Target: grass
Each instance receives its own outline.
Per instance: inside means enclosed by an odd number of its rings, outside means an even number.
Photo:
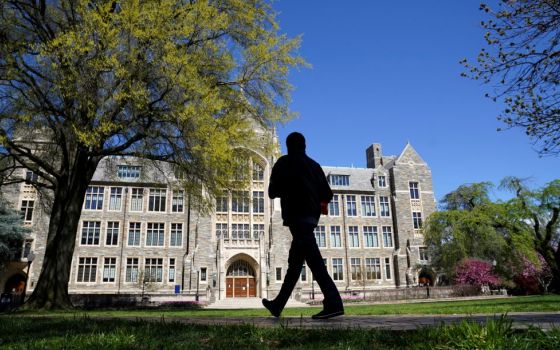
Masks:
[[[45,319],[35,319],[28,317],[0,317],[0,349],[135,349],[262,349],[271,348],[296,349],[487,349],[560,349],[560,329],[554,329],[546,332],[533,328],[521,331],[512,330],[510,321],[504,318],[489,322],[484,325],[465,322],[456,325],[442,326],[409,331],[365,330],[356,329],[322,330],[306,330],[280,326],[272,328],[259,328],[250,324],[225,326],[186,325],[175,322],[150,322],[118,320],[97,320],[84,317]]]
[[[418,302],[391,304],[381,304],[365,305],[349,304],[345,306],[345,315],[378,315],[433,314],[475,314],[479,313],[502,314],[514,312],[529,312],[560,311],[560,295],[547,295],[543,296],[516,297],[493,299],[464,300],[452,301]],[[155,309],[157,310],[91,310],[85,311],[81,310],[46,312],[39,312],[31,311],[17,312],[13,315],[18,315],[79,316],[85,315],[105,317],[157,317],[161,316],[170,317],[194,317],[198,316],[211,317],[235,317],[270,316],[265,309],[244,309],[228,310],[206,309],[182,310],[173,309],[169,310]],[[309,316],[319,311],[319,306],[310,308],[289,308],[284,310],[282,316]]]

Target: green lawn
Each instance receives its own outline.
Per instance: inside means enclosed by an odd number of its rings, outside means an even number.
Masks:
[[[484,325],[465,322],[457,325],[445,325],[409,331],[368,330],[360,329],[310,330],[291,328],[280,322],[278,327],[262,328],[249,324],[221,326],[191,325],[174,322],[172,317],[213,316],[268,316],[264,309],[238,310],[147,310],[113,311],[108,310],[53,312],[18,312],[0,315],[0,349],[135,349],[264,349],[271,348],[294,349],[506,349],[560,349],[560,328],[544,332],[538,329],[513,330],[507,318],[495,321],[491,320]],[[495,299],[371,305],[346,305],[347,315],[428,314],[444,314],[507,313],[523,311],[560,311],[560,296],[550,295],[546,296],[516,297]],[[285,309],[284,316],[306,316],[317,312],[318,308]],[[119,316],[165,316],[156,321],[133,321],[118,319]],[[111,320],[94,319],[95,316],[116,316]],[[41,318],[31,317],[37,315],[58,317]]]
[[[96,320],[85,317],[45,319],[26,317],[0,317],[0,348],[29,350],[34,349],[159,349],[266,349],[271,348],[294,349],[490,349],[560,349],[560,329],[554,329],[547,332],[532,328],[527,330],[519,331],[511,329],[511,322],[506,319],[491,321],[484,325],[464,322],[458,325],[440,326],[409,331],[365,330],[361,329],[315,330],[306,330],[281,326],[269,328],[260,328],[249,324],[241,325],[221,326],[189,325],[166,321],[156,321]]]
[[[516,312],[560,311],[560,295],[515,297],[492,299],[426,302],[418,302],[391,304],[379,304],[369,305],[349,304],[345,306],[346,315],[377,315],[430,314],[465,314],[488,313],[502,314]],[[18,312],[14,314],[22,316],[36,314],[54,316],[70,316],[74,315],[81,316],[85,315],[96,316],[130,316],[134,317],[149,316],[182,317],[205,316],[221,317],[228,316],[270,316],[265,309],[248,309],[230,310],[200,309],[198,310],[126,310],[122,311],[108,310],[71,311],[57,312]],[[309,316],[319,311],[319,306],[310,308],[289,308],[284,310],[282,316]]]

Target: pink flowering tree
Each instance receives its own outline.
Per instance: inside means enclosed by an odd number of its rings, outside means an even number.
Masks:
[[[524,257],[523,260],[523,269],[520,275],[521,280],[525,281],[536,280],[544,293],[548,293],[548,288],[552,282],[553,276],[552,272],[550,268],[545,259],[541,255],[537,253],[538,261],[535,263],[528,259]]]
[[[500,280],[494,273],[492,264],[486,261],[475,259],[465,259],[455,267],[455,280],[456,284],[467,285],[471,285],[481,287],[484,285],[493,286],[500,284]]]

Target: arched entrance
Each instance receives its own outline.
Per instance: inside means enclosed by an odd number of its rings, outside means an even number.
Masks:
[[[25,288],[26,279],[25,275],[21,274],[15,274],[8,279],[5,284],[3,293],[9,294],[15,301],[19,302],[23,295]]]
[[[247,261],[243,260],[237,260],[232,263],[227,270],[226,283],[226,298],[256,297],[256,278],[255,271]]]
[[[418,282],[420,286],[433,286],[434,284],[434,275],[433,271],[429,268],[425,266],[419,271],[418,280]]]

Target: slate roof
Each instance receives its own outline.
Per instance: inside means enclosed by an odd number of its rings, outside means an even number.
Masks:
[[[371,179],[373,174],[373,169],[367,168],[338,167],[327,166],[322,166],[323,169],[327,178],[330,174],[337,175],[349,175],[349,186],[335,186],[331,185],[332,191],[372,191]]]

